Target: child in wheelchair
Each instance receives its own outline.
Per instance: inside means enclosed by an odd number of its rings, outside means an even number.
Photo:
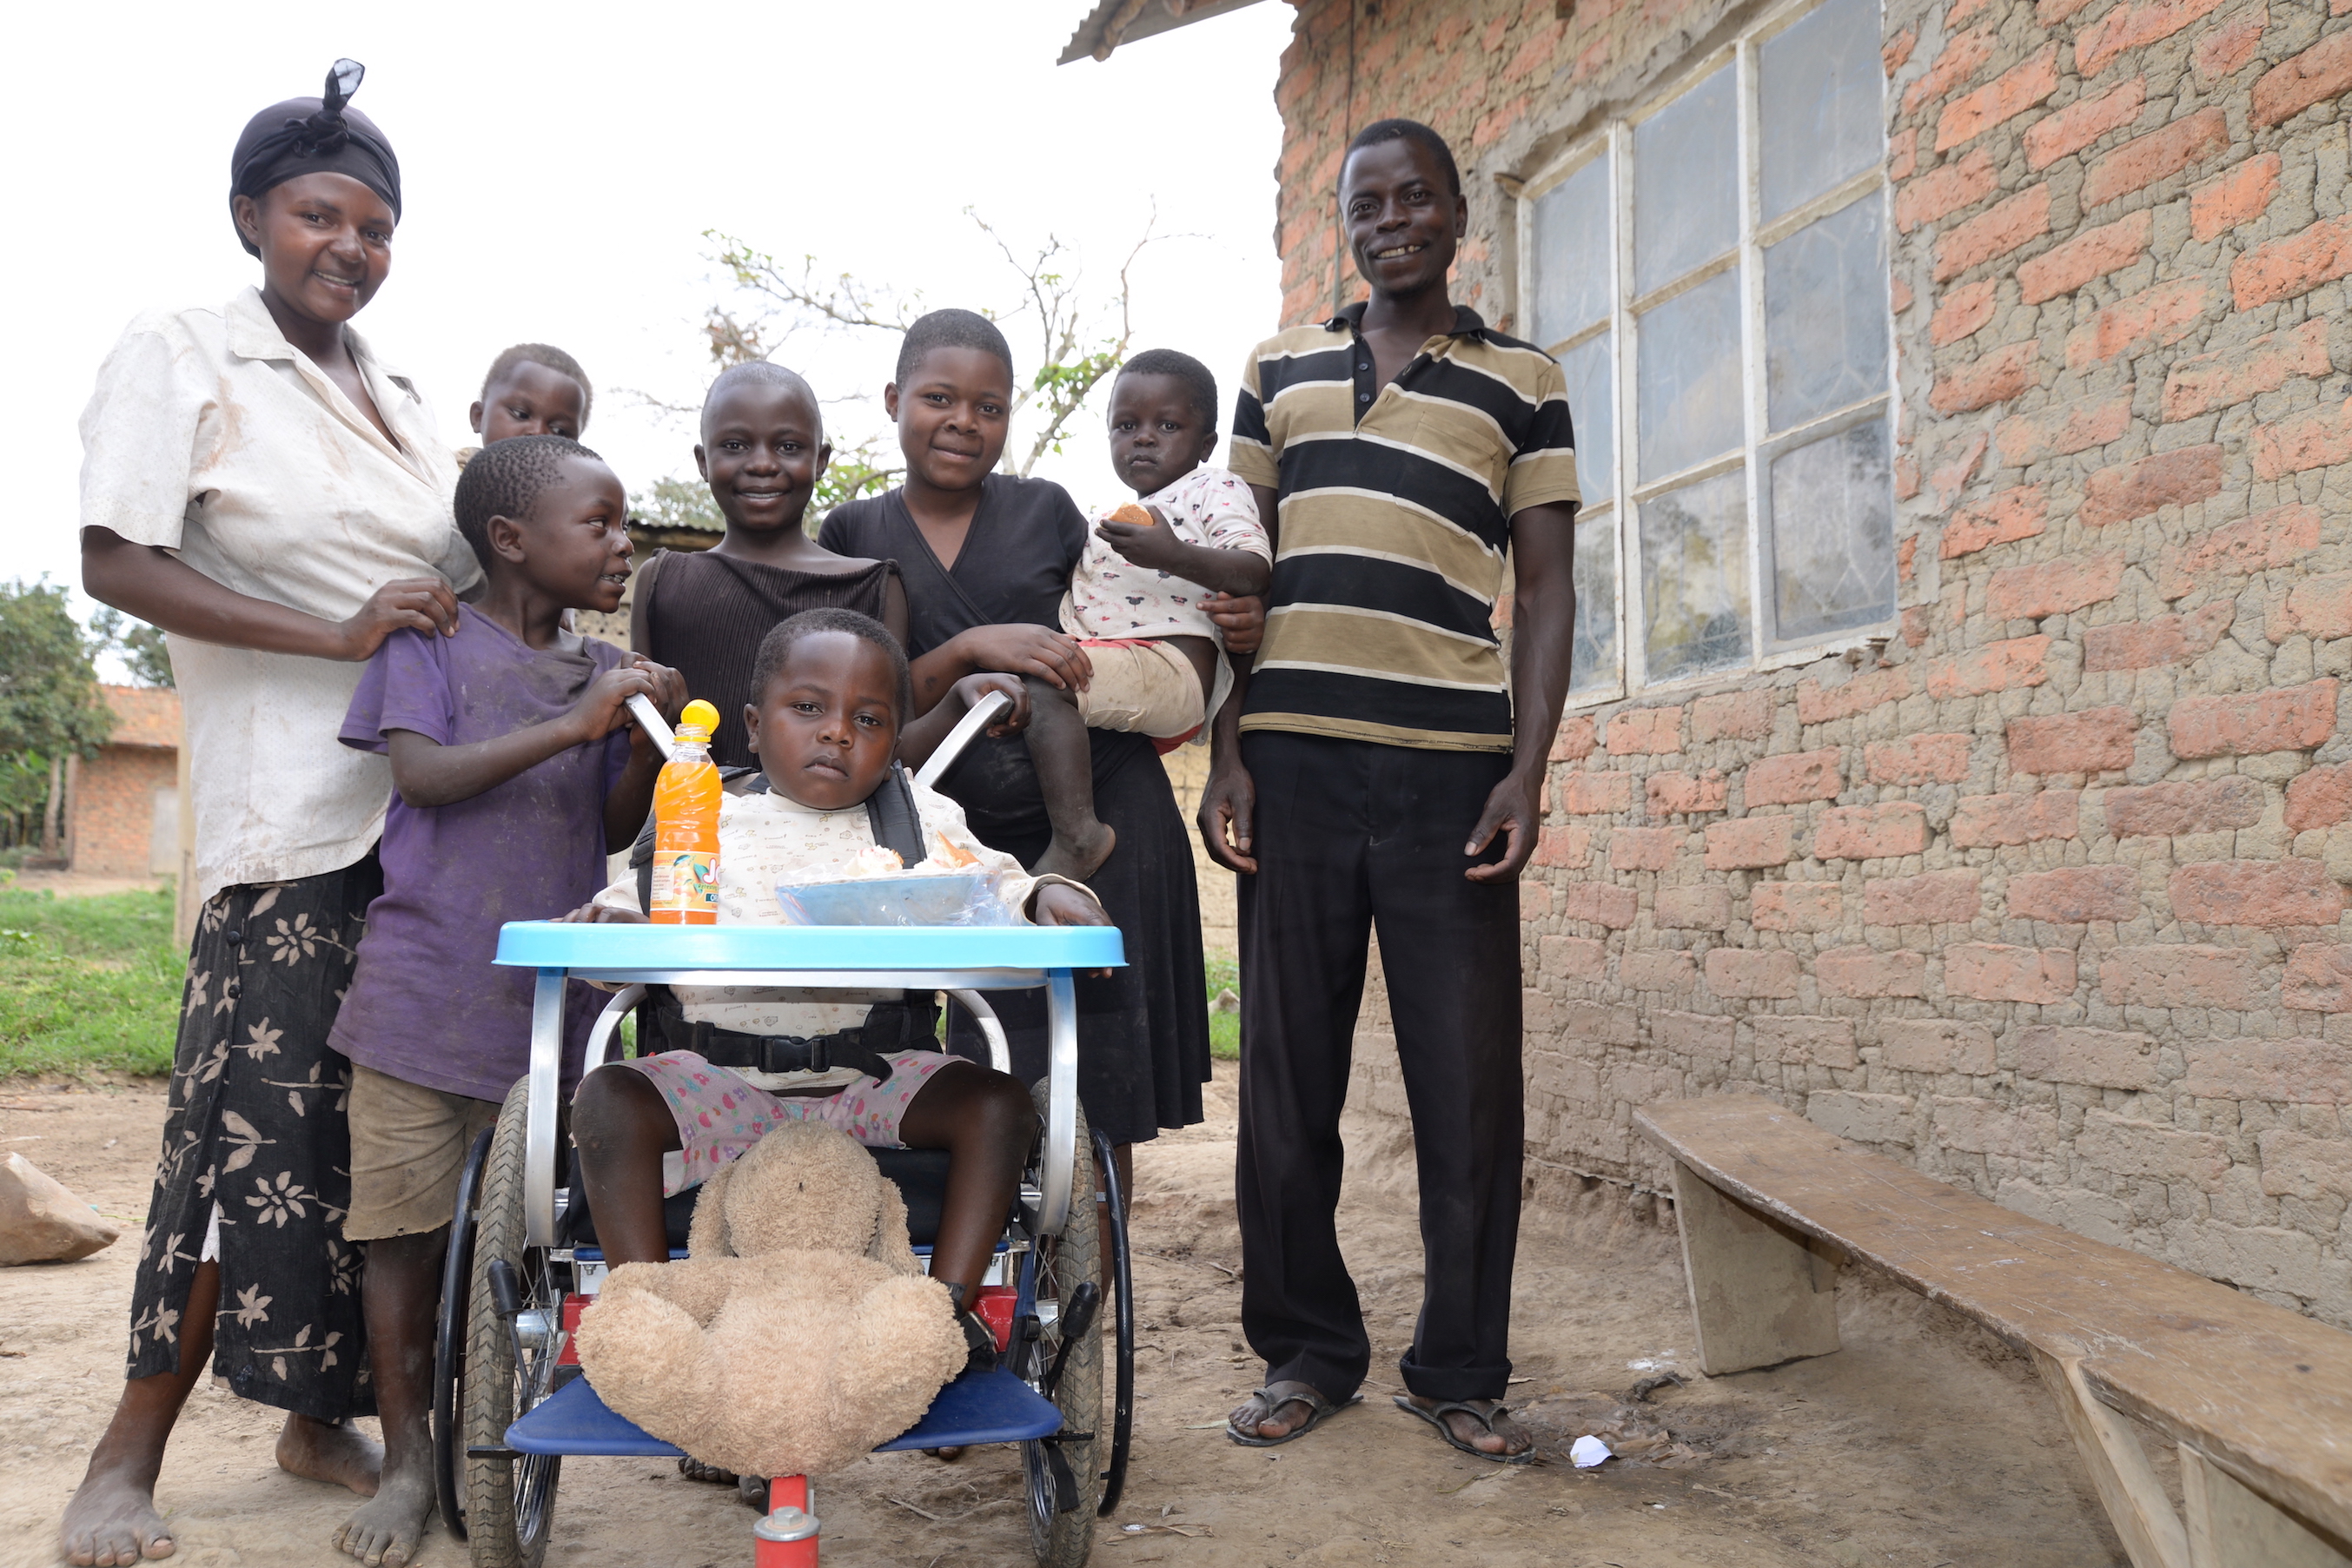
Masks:
[[[971,1310],[1012,1206],[1038,1126],[1029,1091],[1015,1079],[941,1051],[932,1036],[930,1009],[902,993],[680,986],[653,1009],[660,1050],[587,1073],[571,1106],[580,1181],[607,1263],[667,1260],[663,1197],[698,1184],[786,1119],[820,1119],[869,1146],[944,1149],[951,1159],[930,1273],[948,1288],[975,1364],[993,1364],[995,1335]],[[719,923],[782,923],[776,887],[863,872],[980,873],[1009,918],[1045,925],[1108,925],[1102,907],[1080,883],[1028,874],[1013,857],[981,844],[953,801],[911,781],[893,759],[911,698],[907,656],[881,623],[850,611],[824,608],[796,614],[770,632],[760,647],[743,720],[761,768],[752,791],[721,799],[719,864]],[[569,919],[643,921],[642,893],[634,875],[614,883]]]

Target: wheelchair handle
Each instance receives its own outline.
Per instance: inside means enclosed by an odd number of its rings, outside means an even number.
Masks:
[[[647,736],[666,762],[672,757],[675,747],[675,733],[646,696],[639,693],[625,699],[624,706]]]
[[[950,768],[971,742],[1003,710],[1011,706],[1011,698],[1002,692],[991,691],[973,706],[955,726],[917,772],[914,781],[929,789]]]

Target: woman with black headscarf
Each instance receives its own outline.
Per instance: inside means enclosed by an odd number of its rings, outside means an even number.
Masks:
[[[456,466],[416,390],[346,325],[384,282],[401,199],[398,162],[382,131],[347,102],[362,68],[339,60],[320,98],[289,99],[253,117],[232,157],[231,214],[240,243],[262,263],[263,281],[219,308],[142,314],[109,355],[82,422],[81,541],[85,591],[166,631],[191,752],[200,918],[192,946],[163,1142],[133,1300],[126,1390],[63,1521],[60,1545],[74,1563],[126,1564],[174,1550],[152,1493],[177,1411],[207,1364],[238,1395],[287,1411],[276,1457],[286,1469],[374,1493],[381,1452],[343,1423],[373,1407],[363,1368],[358,1252],[341,1235],[349,1197],[348,1064],[326,1044],[370,902],[383,886],[374,851],[391,787],[385,762],[335,739],[364,662],[394,628],[446,633],[479,570],[450,518]]]

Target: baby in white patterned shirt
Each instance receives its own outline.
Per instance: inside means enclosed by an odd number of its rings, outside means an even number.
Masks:
[[[1217,439],[1215,380],[1201,361],[1173,350],[1154,349],[1128,361],[1114,382],[1108,423],[1113,467],[1139,497],[1099,520],[1082,554],[1061,607],[1063,629],[1084,643],[1094,673],[1085,691],[1068,691],[1031,677],[1032,718],[1027,742],[1054,834],[1035,869],[1078,878],[1089,877],[1112,851],[1116,834],[1094,815],[1088,727],[1148,735],[1165,751],[1204,728],[1232,685],[1219,631],[1202,605],[1210,597],[1262,595],[1270,580],[1273,549],[1249,489],[1234,474],[1208,465]]]
[[[598,1068],[583,1078],[571,1117],[585,1192],[608,1262],[666,1260],[663,1195],[699,1184],[785,1119],[821,1119],[869,1145],[946,1149],[951,1159],[930,1274],[950,1289],[976,1362],[994,1356],[994,1336],[964,1305],[982,1280],[1037,1127],[1029,1091],[1016,1079],[940,1051],[919,1024],[891,1050],[876,1046],[877,1019],[905,1006],[900,993],[860,997],[778,989],[677,987],[679,1022],[710,1048],[820,1047],[850,1060],[840,1067],[770,1073],[717,1065],[694,1050],[669,1050]],[[721,799],[719,923],[782,923],[775,887],[870,868],[881,859],[866,802],[888,783],[910,685],[905,653],[879,622],[845,609],[798,613],[770,632],[760,649],[744,719],[769,791]],[[890,874],[982,873],[1010,919],[1048,925],[1108,925],[1090,891],[1060,876],[1034,876],[973,837],[952,800],[912,785],[925,858]],[[643,921],[634,876],[614,883],[569,919]]]

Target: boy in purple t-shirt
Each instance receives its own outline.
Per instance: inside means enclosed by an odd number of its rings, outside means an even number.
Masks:
[[[389,636],[363,674],[340,736],[347,746],[390,755],[395,788],[380,843],[385,891],[373,904],[331,1043],[352,1061],[352,1205],[345,1237],[368,1243],[362,1296],[385,1449],[380,1490],[336,1532],[340,1549],[371,1563],[412,1561],[434,1500],[428,1412],[438,1290],[457,1184],[467,1152],[528,1066],[532,977],[491,962],[503,922],[562,915],[604,887],[607,849],[630,844],[647,811],[661,758],[622,706],[640,693],[674,716],[686,696],[677,673],[563,629],[566,610],[615,612],[630,570],[624,488],[595,454],[565,437],[538,434],[493,443],[470,460],[455,492],[456,522],[487,570],[487,589],[446,637],[403,630]],[[570,1008],[564,1076],[575,1079],[593,1007]]]

